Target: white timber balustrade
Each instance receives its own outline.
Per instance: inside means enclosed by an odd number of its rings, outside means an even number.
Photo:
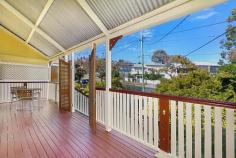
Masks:
[[[96,93],[96,118],[97,122],[102,123],[100,124],[105,124],[105,94],[105,89],[101,88],[97,88]],[[89,100],[89,96],[85,95],[84,93],[79,90],[75,89],[74,94],[74,98],[75,98],[74,102],[75,106],[74,105],[75,110],[87,116],[89,116],[89,106],[88,102]]]
[[[75,88],[74,99],[75,99],[74,101],[75,107],[74,105],[75,110],[87,116],[89,116],[89,102],[88,104],[89,99],[87,95],[86,95],[82,92],[76,89]]]
[[[43,99],[56,100],[55,94],[56,96],[55,90],[56,92],[56,87],[57,85],[53,83],[45,81],[1,81],[0,84],[0,103],[9,102],[11,101],[11,87],[23,87],[23,86],[27,88],[39,88],[41,89],[40,94],[40,98]]]
[[[126,90],[118,90],[110,89],[111,97],[111,102],[110,106],[111,110],[111,128],[134,139],[143,144],[157,150],[157,157],[200,158],[235,158],[236,128],[236,111],[235,113],[236,103],[231,103],[205,100],[182,97],[172,96],[141,92],[137,92]],[[161,147],[162,145],[160,139],[161,124],[160,113],[161,115],[160,100],[165,98],[170,112],[166,112],[169,116],[169,128],[170,135],[168,135],[168,141],[170,145],[168,151],[163,151]],[[106,108],[105,103],[106,92],[105,89],[97,88],[96,93],[97,121],[105,125]],[[88,114],[88,97],[79,92],[75,92],[75,99],[76,109],[80,112],[86,115]]]
[[[102,123],[100,124],[105,124],[105,97],[106,93],[105,89],[99,88],[97,88],[96,91],[96,118],[97,122]]]
[[[111,106],[112,112],[111,127],[116,130],[152,148],[158,149],[158,130],[159,132],[158,125],[158,108],[159,110],[158,98],[144,96],[140,95],[130,94],[126,92],[119,92],[115,90],[113,91],[112,89],[111,98]]]
[[[236,111],[235,113],[236,104],[218,101],[212,101],[182,97],[164,95],[126,90],[120,90],[110,89],[111,95],[111,128],[124,134],[144,144],[157,150],[157,157],[169,157],[190,158],[194,157],[197,158],[235,158],[236,129],[235,125]],[[170,111],[169,113],[165,112],[169,117],[169,129],[170,135],[168,135],[169,149],[168,151],[163,151],[161,147],[162,145],[160,141],[161,122],[160,115],[161,114],[160,107],[160,100],[164,98],[167,102],[167,105]],[[101,100],[103,96],[97,93],[97,105],[101,106],[102,102]]]
[[[179,100],[178,98],[170,101],[171,115],[170,113],[171,121],[171,150],[170,155],[174,157],[187,158],[193,158],[191,157],[200,158],[204,157],[207,158],[234,158],[236,149],[235,148],[236,139],[235,136],[236,135],[235,120],[236,115],[235,110],[235,104],[231,103],[215,102],[203,100],[194,100],[188,99],[188,101],[177,101],[180,100],[185,100],[181,98]],[[223,140],[225,140],[225,144]]]
[[[211,158],[235,158],[236,129],[235,125],[236,111],[235,113],[236,104],[232,103],[212,101],[197,99],[157,94],[152,93],[138,92],[126,90],[118,90],[110,89],[110,98],[111,102],[110,107],[111,112],[110,127],[115,130],[132,138],[145,145],[157,150],[157,157],[200,158],[204,157]],[[96,93],[96,106],[97,122],[106,125],[106,90],[101,88],[97,88]],[[160,140],[162,131],[160,114],[163,113],[160,103],[161,99],[165,99],[167,103],[166,105],[170,112],[165,111],[164,114],[168,115],[169,119],[169,125],[165,126],[169,132],[168,136],[169,150],[165,151],[162,148],[163,145]],[[80,92],[76,91],[75,94],[75,106],[76,110],[88,116],[88,97]]]

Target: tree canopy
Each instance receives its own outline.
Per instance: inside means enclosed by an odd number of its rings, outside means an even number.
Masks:
[[[216,75],[210,75],[207,71],[200,69],[188,72],[188,74],[181,73],[177,76],[169,80],[168,79],[164,79],[162,80],[160,85],[157,85],[156,90],[156,92],[164,94],[179,96],[193,97],[197,98],[210,99],[224,101],[230,101],[235,102],[236,100],[236,66],[232,64],[228,65],[226,65],[222,67]]]
[[[162,64],[166,64],[168,60],[169,56],[167,54],[165,50],[157,50],[153,52],[152,59],[151,57],[152,62]]]
[[[221,58],[219,62],[221,65],[227,62],[234,63],[236,63],[236,28],[235,24],[236,20],[236,8],[232,10],[231,14],[227,19],[228,25],[226,29],[225,40],[224,38],[221,42],[221,48],[224,50],[221,53]]]

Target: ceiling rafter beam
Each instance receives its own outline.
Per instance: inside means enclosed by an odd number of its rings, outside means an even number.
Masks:
[[[94,12],[85,0],[77,0],[77,1],[84,10],[94,22],[106,36],[109,36],[109,31],[103,23],[99,18]]]
[[[4,0],[1,0],[0,3],[1,5],[7,9],[12,13],[17,16],[20,20],[27,24],[29,27],[34,28],[36,29],[34,30],[38,33],[49,42],[52,44],[61,51],[65,51],[65,49],[58,43],[46,33],[40,29],[35,27],[35,25],[27,18],[18,11],[8,3]]]
[[[42,11],[39,16],[34,26],[34,29],[33,27],[26,41],[26,43],[30,43],[29,42],[33,35],[36,29],[46,15],[48,11],[52,4],[53,4],[54,0],[48,0]]]

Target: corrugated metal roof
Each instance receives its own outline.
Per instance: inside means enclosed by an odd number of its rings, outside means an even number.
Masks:
[[[142,15],[160,7],[174,0],[86,0],[89,5],[95,13],[109,30],[127,22]]]
[[[31,30],[31,28],[26,24],[19,19],[13,14],[2,6],[0,4],[0,24],[18,36],[26,40]]]
[[[37,48],[38,49],[43,52],[47,55],[50,56],[54,55],[59,52],[61,51],[55,47],[46,40],[39,34],[35,32],[33,35],[31,41],[30,39],[30,44]]]
[[[20,12],[26,17],[34,23],[35,23],[40,14],[43,9],[44,5],[46,4],[47,0],[6,0],[6,1]]]
[[[98,35],[102,32],[101,31],[93,21],[88,16],[82,9],[79,5],[78,3],[73,0],[60,0],[54,2],[47,14],[40,25],[40,28],[43,30],[55,40],[65,48],[68,48],[97,35]]]

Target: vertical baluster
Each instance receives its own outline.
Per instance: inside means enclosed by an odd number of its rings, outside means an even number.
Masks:
[[[101,98],[102,100],[101,96],[101,92],[99,90],[98,94],[99,98],[98,107],[98,120],[101,121]]]
[[[114,99],[113,92],[108,92],[110,93],[111,101],[111,117],[110,126],[113,127],[112,123],[113,125],[113,121],[114,117],[113,118],[114,114]],[[104,99],[105,99],[105,98],[104,97]]]
[[[131,103],[131,136],[134,136],[134,127],[135,129],[134,124],[134,106],[135,96],[131,94],[131,101],[130,99]]]
[[[199,158],[203,157],[201,155],[201,105],[198,104],[194,106],[195,114],[195,158]]]
[[[147,139],[147,97],[143,97],[144,106],[143,104],[144,108],[143,110],[144,116],[144,142],[148,142]]]
[[[148,128],[149,126],[148,134],[149,132],[149,144],[153,144],[153,117],[152,113],[153,115],[152,109],[153,111],[153,98],[149,97],[148,100],[148,113],[149,123]]]
[[[226,127],[226,158],[235,158],[234,141],[235,140],[234,135],[234,110],[232,109],[226,109],[226,124],[227,122]]]
[[[105,123],[105,91],[101,91],[103,94],[103,99],[102,97],[103,105],[103,115],[102,113],[103,117],[103,123]]]
[[[123,95],[121,92],[120,94],[119,101],[120,99],[119,104],[119,109],[120,107],[119,115],[120,113],[119,119],[119,124],[120,122],[119,126],[120,124],[119,129],[120,130],[124,129],[123,128]]]
[[[153,116],[154,120],[153,125],[154,123],[154,144],[152,144],[156,147],[158,147],[159,133],[158,123],[159,119],[158,121],[159,115],[159,111],[158,106],[159,108],[159,102],[157,98],[154,98],[153,101],[154,101],[154,105],[153,106],[154,112]]]
[[[76,90],[77,100],[77,107],[76,105],[78,111],[79,109],[79,95],[77,91]],[[55,98],[55,97],[54,96],[54,98]],[[55,101],[56,101],[56,100],[55,99]]]
[[[134,106],[135,112],[135,136],[137,139],[138,135],[138,103],[139,105],[138,100],[139,96],[135,95],[135,102]]]
[[[127,100],[125,92],[123,95],[123,131],[126,132],[127,132],[126,122],[127,118],[126,109],[127,109],[126,105],[127,107]]]
[[[210,106],[206,106],[205,104],[204,108],[204,112],[205,124],[205,135],[204,139],[205,141],[204,145],[205,143],[204,149],[205,147],[205,153],[204,151],[205,158],[211,158],[212,154],[211,149],[212,142],[211,137],[211,108]]]
[[[100,111],[101,121],[102,123],[104,121],[104,117],[103,112],[104,107],[103,100],[104,102],[103,97],[103,93],[104,92],[100,91],[100,96],[101,98],[100,103],[101,107]]]
[[[120,129],[120,93],[117,93],[117,128]]]
[[[79,108],[79,112],[81,112],[81,97],[80,92],[78,92],[79,100],[79,105],[78,103]]]
[[[176,101],[173,101],[172,99],[171,104],[171,155],[176,156]]]
[[[186,103],[186,158],[192,158],[192,104],[190,103]]]
[[[179,137],[178,141],[179,157],[183,158],[184,156],[184,119],[183,106],[183,102],[178,102],[178,139]]]
[[[218,107],[215,107],[215,143],[214,141],[215,149],[215,158],[222,158],[222,108]]]
[[[96,90],[96,119],[98,122],[98,106],[99,102],[98,104],[99,95],[98,97],[99,90]]]
[[[113,125],[116,129],[117,127],[117,93],[115,92],[113,93],[114,97],[114,117],[113,115],[114,119],[114,123]]]
[[[127,94],[127,107],[126,105],[127,109],[127,120],[126,118],[127,124],[126,122],[127,126],[127,134],[130,135],[130,94]]]
[[[101,93],[102,92],[98,91],[98,104],[97,102],[98,110],[98,121],[101,121]]]
[[[139,96],[139,101],[138,112],[138,116],[139,122],[138,120],[139,124],[138,128],[139,132],[139,139],[142,139],[143,141],[143,117],[142,119],[143,115],[143,110],[142,109],[143,103],[142,96]]]

